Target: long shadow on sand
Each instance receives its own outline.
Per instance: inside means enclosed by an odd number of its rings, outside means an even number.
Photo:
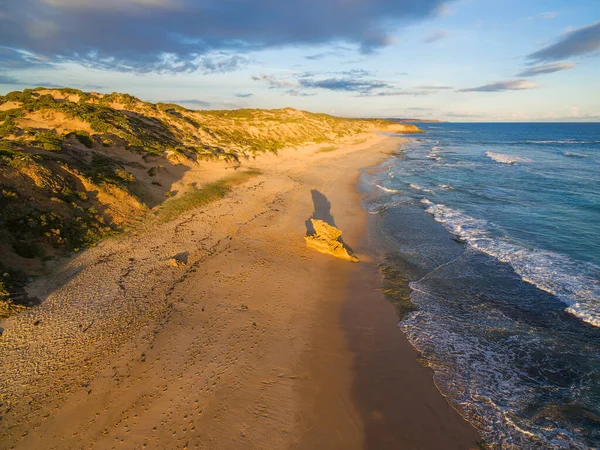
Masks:
[[[331,213],[331,204],[325,195],[315,189],[311,189],[311,193],[313,204],[313,212],[309,218],[305,222],[307,232],[307,236],[315,234],[315,230],[312,224],[311,219],[321,220],[332,226],[337,228],[334,218]],[[339,240],[350,253],[354,253],[353,249],[343,240],[343,237],[339,237]]]
[[[311,235],[315,233],[314,229],[311,222],[311,219],[321,220],[332,226],[336,227],[335,221],[331,213],[331,205],[326,196],[316,189],[312,189],[311,193],[313,204],[313,212],[309,218],[305,222],[307,231],[307,235]]]

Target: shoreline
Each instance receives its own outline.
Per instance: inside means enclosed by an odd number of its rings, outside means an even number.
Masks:
[[[126,447],[199,448],[258,448],[266,442],[273,448],[473,448],[478,437],[476,431],[459,416],[433,384],[432,373],[418,364],[415,352],[397,326],[394,308],[379,292],[381,276],[370,249],[366,211],[362,210],[356,186],[359,168],[372,166],[388,157],[381,152],[399,146],[396,139],[373,135],[368,141],[324,153],[308,148],[261,156],[255,161],[263,173],[233,191],[228,197],[159,227],[151,236],[142,233],[107,242],[77,257],[55,276],[54,284],[60,287],[42,305],[10,321],[0,343],[0,355],[5,362],[6,375],[0,386],[4,411],[0,433],[5,444],[17,448],[111,448],[123,443]],[[320,192],[346,242],[355,250],[362,262],[354,264],[318,253],[304,246],[305,222],[316,208],[311,190]],[[183,267],[169,267],[168,258],[183,253],[187,262]]]

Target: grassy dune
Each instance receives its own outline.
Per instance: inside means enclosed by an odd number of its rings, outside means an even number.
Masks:
[[[161,221],[168,221],[181,213],[221,198],[255,172],[247,171],[174,197],[170,187],[190,168],[207,160],[224,161],[238,165],[262,152],[276,152],[281,149],[311,143],[323,143],[325,151],[334,151],[336,140],[376,130],[403,132],[419,131],[416,127],[378,120],[347,119],[295,110],[290,108],[275,110],[195,111],[173,104],[144,102],[130,95],[88,93],[73,89],[55,89],[35,88],[0,96],[0,255],[0,317],[11,314],[20,303],[30,302],[23,296],[14,296],[25,276],[43,274],[45,260],[93,245],[106,236],[121,230],[153,210]]]

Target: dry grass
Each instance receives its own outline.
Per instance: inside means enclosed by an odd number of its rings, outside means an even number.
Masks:
[[[224,178],[216,182],[204,186],[200,188],[194,188],[178,197],[168,200],[161,205],[156,212],[156,216],[160,222],[168,222],[185,213],[194,209],[204,206],[227,196],[235,186],[242,184],[254,177],[262,173],[256,169],[250,169],[243,172],[239,172]]]
[[[326,146],[328,147],[324,147],[318,150],[317,153],[325,153],[332,152],[338,150],[339,147],[337,146]]]

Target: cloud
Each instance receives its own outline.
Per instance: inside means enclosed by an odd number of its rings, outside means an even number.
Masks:
[[[314,88],[334,91],[355,92],[359,92],[363,94],[367,94],[377,89],[387,88],[391,86],[386,83],[378,81],[372,81],[353,78],[330,78],[322,80],[301,79],[299,83],[302,88]]]
[[[325,58],[329,56],[338,56],[337,52],[333,51],[329,51],[331,52],[323,52],[315,54],[305,56],[305,59],[312,60],[319,60]]]
[[[373,91],[393,87],[385,82],[374,80],[364,79],[374,74],[366,70],[358,69],[353,70],[333,72],[324,72],[320,73],[312,72],[296,73],[293,80],[278,78],[272,75],[265,74],[253,75],[252,80],[266,82],[270,89],[284,89],[286,94],[294,96],[310,96],[315,94],[303,92],[306,90],[311,90],[318,89],[341,92],[355,92],[365,95],[373,93]],[[327,75],[335,75],[328,78],[314,79]]]
[[[20,82],[15,78],[14,77],[1,74],[0,75],[0,84],[9,85],[13,85],[20,84]]]
[[[448,37],[451,34],[446,30],[440,29],[432,31],[423,37],[423,42],[428,43],[432,43]]]
[[[12,70],[25,69],[34,67],[40,69],[54,66],[47,59],[33,54],[29,52],[0,46],[0,68]],[[0,15],[0,25],[2,22],[2,18]],[[2,32],[0,29],[0,36]]]
[[[374,74],[374,72],[362,69],[352,69],[352,70],[336,72],[331,72],[334,74],[347,76],[359,78],[362,78],[375,75]]]
[[[537,16],[536,17],[540,19],[553,19],[559,16],[559,13],[552,11],[550,12],[545,12],[537,14]]]
[[[565,63],[557,63],[544,65],[540,66],[532,67],[524,71],[517,75],[523,77],[529,77],[538,75],[543,74],[552,73],[563,70],[569,69],[575,67],[574,63],[567,62]]]
[[[100,90],[107,89],[107,86],[91,84],[85,84],[79,85],[75,84],[74,86],[76,86],[82,89],[91,90]]]
[[[16,85],[36,87],[55,88],[59,88],[72,87],[87,90],[91,89],[96,90],[106,89],[106,86],[97,85],[91,84],[84,84],[72,83],[62,84],[49,81],[41,81],[31,82],[23,80],[20,80],[14,77],[3,74],[0,74],[0,84],[11,85]]]
[[[363,95],[376,97],[403,96],[423,96],[430,95],[436,93],[435,91],[427,90],[415,90],[411,91],[398,90],[394,90],[390,91],[386,91],[371,94],[370,92]]]
[[[318,60],[323,59],[330,56],[336,57],[340,57],[349,52],[351,48],[343,46],[337,46],[332,50],[326,51],[310,55],[305,56],[305,59],[312,60]]]
[[[104,0],[100,2],[91,2],[88,0],[41,0],[42,3],[55,7],[58,9],[79,11],[86,10],[110,11],[117,12],[137,7],[161,8],[166,9],[180,8],[184,3],[178,0]]]
[[[18,79],[14,77],[6,75],[0,75],[0,84],[13,85],[32,86],[36,87],[57,88],[63,88],[66,86],[63,84],[58,84],[51,82],[47,81],[45,82],[41,81],[35,82],[30,82]]]
[[[477,87],[471,88],[459,89],[458,92],[497,92],[511,90],[522,90],[539,88],[539,85],[529,81],[520,79],[521,80],[513,80],[501,81],[492,83]]]
[[[180,100],[168,100],[163,103],[182,104],[184,104],[196,106],[202,108],[207,108],[211,106],[211,103],[209,102],[196,99],[184,99]]]
[[[251,93],[239,93],[234,95],[237,97],[240,98],[248,98],[253,96],[253,94]]]
[[[53,88],[63,88],[68,87],[64,84],[61,84],[48,81],[43,81],[39,82],[32,83],[28,82],[23,82],[19,83],[25,85],[38,87]]]
[[[139,61],[135,64],[128,63],[124,60],[117,60],[113,58],[102,59],[95,54],[83,56],[76,59],[70,59],[62,58],[60,62],[76,62],[88,68],[108,70],[114,70],[124,72],[147,73],[151,72],[160,74],[175,73],[188,73],[197,72],[205,74],[224,73],[234,71],[247,66],[250,60],[246,57],[239,55],[226,55],[220,54],[205,56],[198,56],[189,59],[181,58],[174,54],[163,53],[156,60],[147,62]]]
[[[264,74],[254,75],[250,78],[255,81],[263,81],[267,83],[271,89],[280,88],[288,88],[296,85],[297,83],[286,80],[281,80],[271,75]]]
[[[441,85],[426,85],[422,86],[417,86],[417,89],[432,90],[446,90],[455,89],[451,86]]]
[[[285,94],[296,97],[308,97],[318,95],[314,93],[309,93],[303,92],[297,89],[291,89],[286,91],[285,90]]]
[[[448,5],[444,3],[440,5],[436,8],[435,16],[440,17],[446,17],[451,16],[455,12],[447,6]]]
[[[600,49],[600,21],[593,24],[573,30],[568,33],[561,39],[557,42],[527,56],[527,59],[537,62],[554,61],[558,61],[577,56],[598,52]]]
[[[354,0],[350,1],[330,0],[292,0],[277,2],[270,0],[237,1],[226,0],[4,0],[0,8],[0,41],[4,47],[26,51],[51,63],[66,61],[79,62],[95,67],[138,72],[157,71],[170,72],[169,62],[175,64],[174,72],[200,70],[206,68],[201,58],[221,52],[231,55],[244,54],[250,51],[281,47],[338,43],[349,45],[368,53],[393,43],[391,36],[400,27],[437,15],[445,0]],[[233,68],[225,65],[221,70]]]
[[[449,112],[447,113],[441,114],[447,117],[460,118],[483,118],[487,116],[478,113],[468,112]]]

